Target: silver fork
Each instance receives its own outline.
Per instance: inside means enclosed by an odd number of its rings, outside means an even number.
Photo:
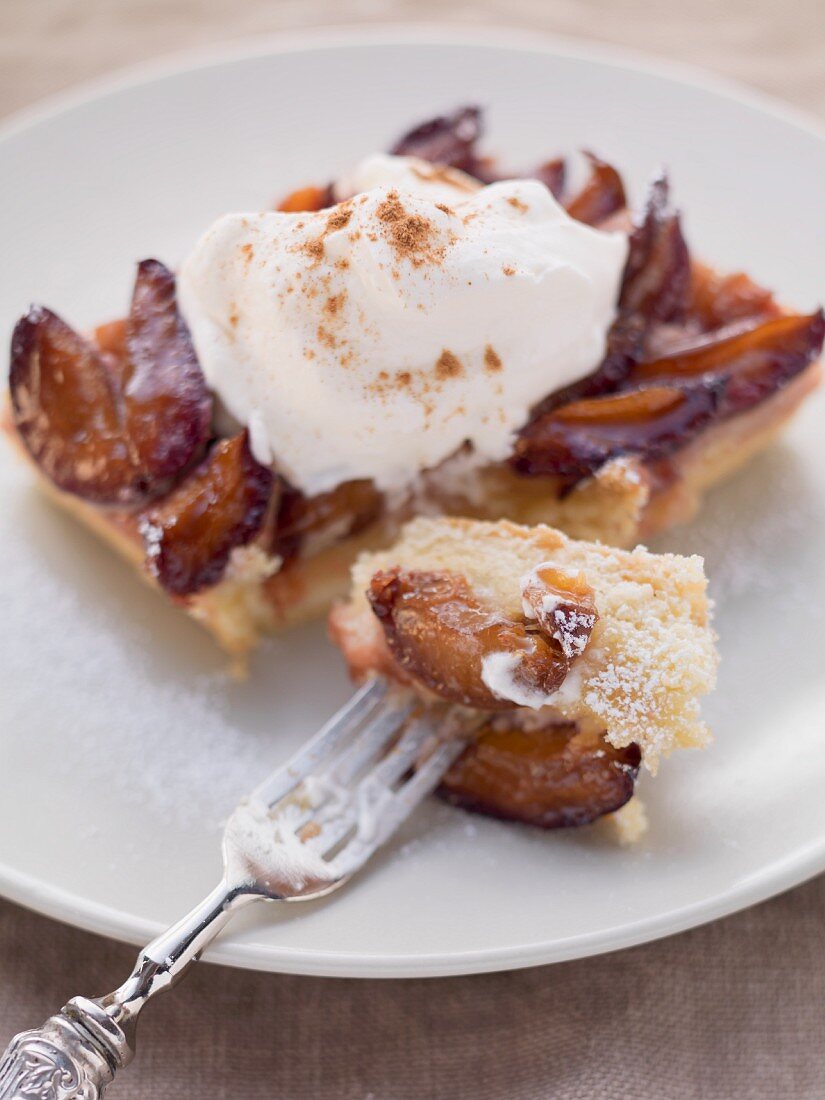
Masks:
[[[175,985],[239,909],[259,900],[287,902],[321,898],[342,886],[387,840],[433,788],[464,747],[458,719],[446,707],[427,708],[379,679],[366,684],[289,762],[269,776],[229,817],[223,836],[224,875],[220,883],[200,904],[141,951],[131,974],[116,991],[94,1000],[76,996],[41,1027],[15,1035],[0,1062],[0,1100],[98,1100],[119,1070],[134,1058],[136,1025],[141,1010],[151,998]]]

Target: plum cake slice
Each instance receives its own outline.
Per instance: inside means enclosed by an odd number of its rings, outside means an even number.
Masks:
[[[641,547],[628,551],[571,539],[552,528],[441,518],[420,518],[408,523],[390,550],[362,555],[354,566],[351,597],[331,611],[330,632],[356,679],[382,673],[428,698],[455,704],[473,718],[476,739],[448,773],[440,791],[446,799],[465,808],[550,828],[584,824],[620,809],[630,800],[641,764],[654,773],[660,760],[677,748],[704,747],[710,736],[700,714],[700,699],[713,688],[717,660],[701,558],[653,554]]]
[[[656,178],[632,214],[617,169],[588,154],[589,175],[579,190],[568,185],[565,162],[556,158],[519,175],[525,202],[498,180],[514,178],[478,152],[481,113],[469,107],[417,127],[351,177],[294,192],[277,211],[229,217],[239,234],[246,222],[273,227],[274,238],[236,239],[224,258],[239,293],[218,293],[221,325],[202,315],[183,291],[187,281],[154,259],[139,264],[129,316],[80,334],[50,309],[34,305],[13,329],[6,431],[53,498],[133,561],[143,576],[209,629],[231,654],[245,654],[263,633],[322,615],[345,590],[357,554],[389,545],[402,524],[416,515],[442,514],[559,528],[573,537],[628,547],[694,514],[707,488],[744,464],[774,437],[818,383],[825,324],[822,311],[791,313],[744,274],[719,274],[691,255],[665,177]],[[494,271],[496,292],[480,300],[477,271],[449,267],[450,257],[492,217],[480,259],[496,241],[535,243],[532,217],[539,211],[568,238],[621,254],[597,343],[564,383],[556,373],[564,348],[551,317],[583,316],[554,291],[529,325],[505,304],[533,291],[509,251]],[[422,457],[401,487],[378,483],[395,450],[414,450],[433,438],[432,419],[468,416],[475,428],[514,416],[502,453],[488,457],[464,434],[432,465]],[[360,422],[363,447],[387,421],[386,403],[413,419],[378,451],[371,474],[348,468]],[[285,435],[297,437],[310,467],[332,442],[346,461],[326,467],[323,487],[313,486],[288,462]],[[414,373],[399,350],[421,357],[421,343],[458,313],[471,321]],[[381,284],[398,310],[388,310],[386,300],[345,324],[357,291]],[[533,396],[514,413],[503,386],[511,371],[525,371]],[[380,354],[356,362],[352,346],[383,323]],[[388,198],[376,208],[372,234],[352,229],[369,205],[381,178]],[[262,402],[230,409],[229,400],[246,378]],[[489,334],[493,314],[514,344],[509,350]],[[284,321],[279,343],[264,340],[273,315]],[[262,441],[262,403],[278,422]],[[301,408],[283,407],[294,384],[303,396]],[[462,205],[488,192],[486,214]],[[400,327],[412,317],[419,326],[404,346]],[[548,242],[541,270],[557,267]],[[218,346],[222,371],[209,369]],[[262,340],[268,352],[249,359]],[[284,358],[298,347],[299,365]]]

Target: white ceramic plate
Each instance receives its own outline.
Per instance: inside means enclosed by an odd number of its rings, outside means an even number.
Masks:
[[[621,164],[636,192],[655,165],[668,162],[696,250],[724,268],[742,266],[804,308],[823,295],[825,143],[815,128],[748,94],[568,46],[373,37],[362,34],[332,43],[278,44],[136,77],[28,118],[4,131],[0,164],[0,327],[5,333],[32,298],[49,304],[80,327],[120,313],[128,300],[134,259],[155,254],[174,265],[210,219],[227,210],[260,207],[293,185],[325,178],[432,112],[470,100],[489,105],[489,144],[515,165],[584,145]],[[472,817],[433,802],[359,880],[328,903],[251,914],[210,955],[216,960],[263,969],[334,975],[437,975],[524,966],[607,950],[674,932],[765,898],[825,868],[825,687],[822,670],[825,596],[825,447],[822,400],[811,402],[781,445],[711,497],[700,521],[662,541],[662,547],[705,554],[716,600],[723,658],[719,689],[706,710],[718,738],[712,750],[668,761],[656,781],[641,784],[652,822],[648,838],[633,850],[619,850],[590,830],[550,834]],[[248,684],[232,684],[211,642],[84,532],[43,503],[4,446],[0,532],[0,888],[8,897],[85,927],[141,943],[197,900],[216,879],[219,823],[239,795],[298,745],[348,694],[344,673],[320,626],[287,634],[257,654]]]

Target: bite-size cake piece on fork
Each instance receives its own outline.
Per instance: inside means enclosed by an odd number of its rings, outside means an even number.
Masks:
[[[703,747],[711,737],[700,715],[700,699],[713,688],[717,661],[702,558],[650,553],[642,547],[629,551],[571,539],[551,528],[445,518],[420,518],[408,523],[390,550],[362,555],[354,566],[351,596],[330,613],[330,632],[357,680],[379,672],[429,697],[465,707],[476,731],[475,740],[446,776],[440,792],[453,803],[478,811],[549,828],[584,824],[618,810],[630,800],[641,763],[654,773],[661,758],[678,748]]]

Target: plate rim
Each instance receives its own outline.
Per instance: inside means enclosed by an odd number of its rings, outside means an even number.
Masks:
[[[324,26],[316,29],[275,31],[259,35],[244,35],[224,43],[173,50],[135,63],[117,67],[36,99],[30,104],[0,117],[0,141],[93,100],[177,74],[279,53],[306,52],[364,46],[450,45],[553,54],[575,60],[594,61],[620,69],[639,71],[671,83],[720,94],[740,104],[768,114],[825,142],[825,122],[816,114],[737,79],[655,53],[580,37],[493,23],[475,26],[451,22],[408,21],[389,24],[370,22]]]
[[[622,46],[496,24],[469,26],[453,23],[401,22],[392,24],[363,23],[241,37],[226,43],[176,51],[115,70],[46,96],[0,120],[0,143],[95,100],[179,74],[276,54],[375,46],[439,45],[526,52],[586,61],[652,76],[663,81],[711,93],[772,117],[825,144],[825,124],[815,115],[733,79],[680,62]],[[652,917],[554,941],[470,951],[407,956],[296,949],[220,940],[204,956],[205,961],[252,970],[324,977],[389,978],[454,976],[523,968],[583,958],[646,943],[716,920],[782,893],[825,870],[825,835],[734,883],[721,893]],[[0,896],[44,915],[87,931],[141,947],[163,929],[163,925],[93,901],[0,862]]]
[[[519,946],[460,952],[442,952],[412,957],[387,954],[364,955],[342,952],[268,947],[222,939],[204,953],[201,961],[254,971],[334,978],[392,979],[448,977],[524,969],[606,954],[659,940],[734,914],[797,887],[825,869],[825,838],[797,850],[794,856],[776,860],[709,900],[703,899],[656,916],[548,943],[542,941]],[[0,864],[0,894],[7,900],[81,930],[105,936],[141,948],[165,929],[163,922],[150,921],[109,906],[89,902],[76,894]]]

